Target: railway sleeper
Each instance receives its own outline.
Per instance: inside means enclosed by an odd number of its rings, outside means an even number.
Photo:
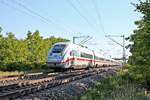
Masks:
[[[25,86],[27,87],[23,87],[26,89],[22,89],[19,91],[15,91],[14,94],[19,92],[19,95],[21,92],[21,95],[25,95],[27,93],[28,94],[32,92],[35,92],[39,90],[53,87],[63,84],[69,83],[69,82],[77,80],[83,78],[94,75],[100,72],[99,70],[97,71],[93,72],[95,71],[89,71],[88,75],[87,72],[79,73],[81,74],[75,74],[78,76],[71,77],[74,75],[70,75],[69,77],[69,74],[66,78],[65,76],[66,79],[61,79],[61,78],[57,80],[51,81],[49,81],[49,80],[45,82],[43,81],[38,82],[35,86],[32,87],[28,86],[30,87]],[[24,85],[20,85],[20,87],[22,86]],[[40,86],[37,85],[40,84]]]

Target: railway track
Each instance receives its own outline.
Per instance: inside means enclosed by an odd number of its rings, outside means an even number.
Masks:
[[[18,83],[22,81],[29,80],[34,80],[44,78],[51,76],[53,76],[57,74],[60,74],[58,73],[45,73],[42,72],[38,73],[30,73],[22,75],[15,76],[17,75],[9,77],[0,78],[0,87],[5,86],[6,86]]]
[[[10,85],[16,84],[27,81],[41,79],[43,78],[55,76],[59,74],[60,75],[70,73],[70,71],[65,71],[67,72],[57,72],[53,73],[55,72],[47,73],[42,73],[44,72],[36,73],[30,73],[22,75],[15,76],[17,75],[9,77],[0,78],[0,90],[2,86],[3,87],[6,87]]]
[[[9,85],[3,86],[0,87],[0,100],[14,99],[15,98],[32,93],[45,89],[55,87],[59,85],[66,84],[70,82],[84,78],[101,73],[106,72],[109,70],[113,70],[115,69],[111,67],[109,68],[99,68],[87,70],[77,70],[77,71],[61,73],[52,75],[45,77],[28,80],[25,80],[25,79],[17,83]]]

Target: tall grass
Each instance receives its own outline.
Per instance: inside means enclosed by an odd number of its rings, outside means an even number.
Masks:
[[[77,97],[77,99],[84,100],[149,100],[150,98],[146,97],[144,93],[144,89],[140,88],[140,86],[130,81],[131,80],[126,80],[121,77],[121,76],[115,75],[117,76],[110,77],[99,82],[93,87],[90,89],[83,95],[79,97]]]

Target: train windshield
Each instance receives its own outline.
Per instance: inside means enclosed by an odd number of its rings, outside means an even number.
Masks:
[[[55,45],[52,50],[52,53],[62,53],[66,46],[67,45],[61,44],[57,45]]]

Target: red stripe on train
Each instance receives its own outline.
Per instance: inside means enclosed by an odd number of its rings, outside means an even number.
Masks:
[[[70,61],[76,60],[81,61],[92,61],[100,63],[107,63],[109,62],[98,60],[89,59],[79,58],[70,58],[66,60],[61,62],[46,62],[49,64],[60,63],[58,64],[62,63],[66,63]]]

